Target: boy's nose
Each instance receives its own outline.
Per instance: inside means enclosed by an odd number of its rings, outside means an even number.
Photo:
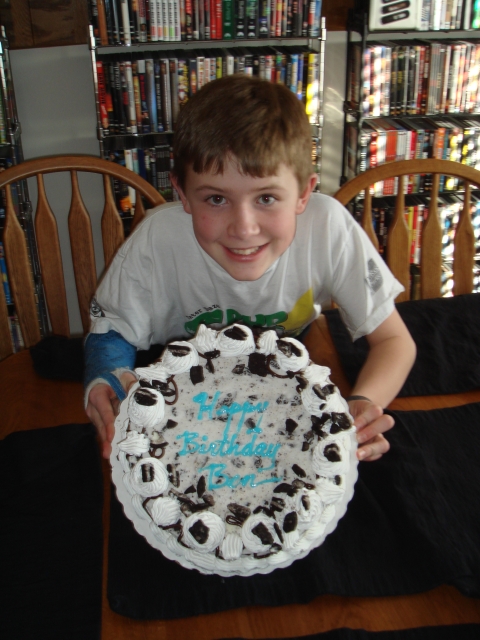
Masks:
[[[238,205],[232,213],[232,217],[229,228],[230,235],[240,238],[245,239],[258,234],[260,229],[259,226],[256,213],[252,208],[247,205]]]

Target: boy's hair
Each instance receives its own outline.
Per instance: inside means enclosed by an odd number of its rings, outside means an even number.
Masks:
[[[255,177],[263,177],[275,174],[280,164],[284,163],[293,170],[302,191],[312,173],[311,144],[311,129],[303,104],[293,92],[283,85],[241,74],[235,74],[209,82],[181,108],[175,131],[173,148],[174,164],[173,172],[181,188],[185,188],[186,169],[190,165],[197,174],[209,171],[222,174],[226,163],[232,156],[238,163],[240,172]]]

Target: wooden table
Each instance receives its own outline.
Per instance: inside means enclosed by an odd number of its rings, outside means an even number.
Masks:
[[[106,597],[106,578],[110,491],[109,464],[104,460],[104,574],[102,616],[102,640],[181,640],[191,638],[193,628],[196,640],[209,640],[232,637],[255,638],[280,638],[313,634],[342,627],[359,628],[373,631],[403,629],[416,627],[468,623],[480,623],[480,599],[465,598],[454,587],[442,586],[429,592],[415,595],[377,598],[322,596],[305,605],[294,605],[279,607],[247,607],[236,610],[184,619],[165,621],[135,621],[111,612]],[[89,422],[83,410],[83,391],[80,383],[44,380],[34,373],[28,350],[8,358],[0,363],[0,387],[2,391],[2,418],[0,426],[0,439],[14,431],[48,427],[63,424]],[[320,318],[312,327],[307,337],[306,344],[313,360],[331,368],[333,381],[337,384],[343,395],[348,395],[350,388],[342,371],[324,318]],[[480,390],[452,395],[416,397],[397,399],[389,406],[393,409],[406,410],[440,408],[480,401]]]

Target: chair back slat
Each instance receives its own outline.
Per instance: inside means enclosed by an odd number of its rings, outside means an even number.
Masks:
[[[25,234],[19,222],[14,209],[10,186],[6,190],[6,203],[5,224],[3,234],[3,239],[6,261],[9,277],[9,282],[20,326],[25,347],[30,347],[41,339],[35,298],[33,277],[29,260]]]
[[[410,283],[409,258],[410,247],[408,227],[405,220],[405,208],[404,185],[405,176],[399,176],[398,191],[396,199],[394,216],[389,231],[387,239],[387,263],[392,272],[400,283],[405,287],[405,291],[400,294],[396,299],[397,302],[409,299]]]
[[[53,334],[68,337],[70,336],[70,328],[61,252],[58,233],[57,223],[46,196],[43,178],[42,174],[37,174],[38,197],[35,218],[35,230],[40,264],[48,313]]]
[[[469,293],[473,290],[473,274],[475,250],[475,240],[470,211],[471,204],[470,199],[470,186],[467,182],[465,185],[464,205],[461,211],[458,224],[455,232],[454,245],[454,294],[459,295]]]
[[[442,247],[442,230],[438,212],[437,202],[439,185],[439,174],[433,174],[432,189],[429,205],[428,215],[423,223],[422,236],[422,247],[420,255],[420,261],[421,269],[420,273],[421,291],[421,297],[425,299],[430,298],[440,297],[441,293]]]
[[[13,346],[8,318],[8,310],[3,286],[0,286],[0,361],[13,353]]]
[[[105,265],[106,269],[110,264],[112,259],[120,245],[122,244],[125,238],[123,224],[117,209],[112,189],[110,176],[103,175],[105,202],[101,223],[102,237]]]
[[[72,190],[72,197],[68,221],[73,266],[81,319],[84,332],[88,331],[90,321],[89,316],[89,306],[96,287],[97,280],[92,229],[90,218],[83,202],[79,189],[77,172],[72,170],[71,174]]]
[[[364,204],[360,223],[367,235],[374,245],[377,250],[379,249],[379,244],[378,239],[374,231],[373,225],[372,214],[372,199],[371,192],[369,186],[365,190]]]

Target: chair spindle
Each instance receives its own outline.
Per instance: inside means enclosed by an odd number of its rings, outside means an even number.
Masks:
[[[79,306],[83,330],[87,332],[90,324],[89,311],[90,303],[96,287],[97,278],[96,271],[92,230],[90,218],[82,199],[79,189],[77,171],[71,170],[72,197],[68,219],[72,258]]]
[[[421,291],[421,297],[425,299],[430,298],[440,297],[441,293],[441,281],[442,259],[441,253],[442,247],[442,230],[439,218],[437,205],[438,201],[438,197],[440,174],[433,174],[432,187],[427,218],[423,222],[423,227],[421,233],[420,273]]]
[[[70,333],[69,319],[64,279],[63,264],[56,220],[47,199],[44,184],[43,175],[39,173],[37,179],[38,196],[35,217],[35,231],[43,285],[51,328],[54,335],[69,337]]]
[[[455,232],[454,243],[454,265],[453,269],[454,291],[454,295],[459,295],[469,293],[473,290],[473,275],[475,248],[475,240],[470,211],[471,206],[470,189],[470,184],[465,180],[464,204],[461,211],[458,224]]]
[[[387,262],[392,272],[405,289],[396,299],[397,302],[410,299],[410,281],[409,258],[410,247],[409,242],[409,234],[404,212],[405,208],[405,199],[404,195],[405,175],[400,175],[398,181],[398,190],[396,198],[394,217],[390,226],[387,241]]]

